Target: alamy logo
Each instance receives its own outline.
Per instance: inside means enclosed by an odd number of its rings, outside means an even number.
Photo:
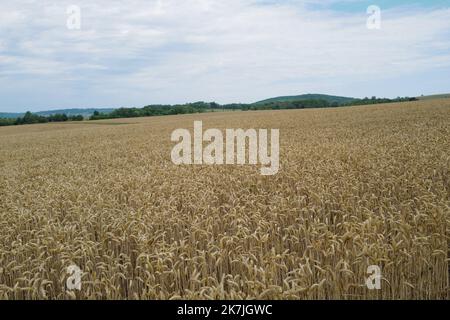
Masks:
[[[375,5],[372,5],[367,8],[367,12],[370,16],[368,17],[366,25],[369,30],[377,30],[381,29],[381,8]]]
[[[67,272],[70,276],[67,278],[66,282],[66,286],[68,290],[76,290],[80,291],[81,289],[81,280],[82,272],[80,268],[76,265],[72,265],[67,268]]]
[[[370,276],[368,277],[366,281],[366,285],[369,290],[381,290],[381,282],[382,274],[380,266],[372,265],[368,267],[367,272]]]
[[[79,6],[75,5],[70,5],[72,6],[67,7],[66,12],[68,16],[66,25],[69,30],[80,30],[81,28],[81,10]]]
[[[225,148],[224,145],[224,135],[222,131],[218,129],[209,129],[203,132],[203,125],[202,121],[195,121],[194,125],[193,144],[190,131],[186,129],[178,129],[173,132],[171,136],[171,142],[180,142],[172,148],[171,156],[172,162],[177,165],[189,165],[193,164],[198,165],[204,164],[209,165],[221,165],[225,164],[230,165],[235,164],[242,165],[246,164],[248,154],[248,164],[254,165],[261,164],[262,167],[260,171],[262,175],[274,175],[278,173],[279,169],[279,129],[270,129],[270,155],[268,151],[269,147],[268,134],[268,129],[249,129],[245,131],[242,129],[226,129],[225,134]],[[203,148],[204,142],[209,143]]]

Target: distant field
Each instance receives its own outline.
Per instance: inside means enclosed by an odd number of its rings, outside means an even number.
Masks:
[[[448,246],[450,223],[450,100],[443,99],[408,103],[328,109],[211,113],[176,116],[111,120],[68,124],[60,123],[0,128],[0,298],[5,299],[89,299],[270,299],[449,299]],[[202,120],[206,128],[280,128],[280,173],[266,177],[259,175],[259,166],[174,166],[171,161],[171,132],[178,128],[192,129],[194,120]],[[66,292],[67,266],[77,264],[84,272],[81,291]],[[373,291],[366,287],[367,267],[378,264],[383,272],[382,289]]]

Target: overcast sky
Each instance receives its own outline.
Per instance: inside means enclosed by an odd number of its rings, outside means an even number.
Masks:
[[[70,0],[0,0],[0,112],[14,112],[48,110],[62,108],[141,107],[149,104],[203,101],[232,102],[252,102],[273,96],[318,93],[360,97],[369,96],[395,97],[450,92],[450,0],[442,1],[289,0]],[[81,30],[67,29],[67,9],[72,4],[81,8]],[[378,5],[381,9],[381,30],[367,29],[368,5]]]

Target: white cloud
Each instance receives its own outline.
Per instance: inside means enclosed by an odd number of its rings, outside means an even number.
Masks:
[[[87,83],[97,90],[100,99],[101,91],[131,96],[130,103],[174,102],[201,99],[207,99],[228,102],[241,100],[251,101],[278,93],[339,88],[332,82],[339,78],[349,83],[369,78],[381,78],[418,73],[435,68],[450,67],[450,9],[423,10],[413,9],[400,9],[382,11],[382,30],[368,30],[366,26],[367,12],[349,13],[311,10],[304,5],[312,1],[204,0],[162,0],[96,1],[80,0],[55,2],[50,0],[32,1],[18,0],[0,3],[0,78],[7,82],[13,74],[48,77],[54,80],[71,78]],[[68,30],[66,26],[66,7],[73,4],[80,5],[82,17],[82,30]]]

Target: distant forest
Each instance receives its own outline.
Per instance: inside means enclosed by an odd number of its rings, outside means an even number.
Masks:
[[[140,108],[119,108],[107,113],[96,111],[87,119],[82,115],[75,115],[57,114],[44,116],[28,112],[22,117],[14,118],[0,118],[0,126],[4,126],[30,124],[54,122],[80,121],[87,120],[97,120],[123,118],[146,117],[171,115],[201,113],[219,111],[245,111],[268,110],[299,109],[324,108],[332,108],[349,106],[366,105],[411,101],[416,101],[418,98],[411,98],[407,97],[392,99],[372,97],[373,98],[355,99],[343,102],[339,101],[330,101],[323,99],[314,99],[292,100],[279,101],[273,100],[262,103],[248,104],[242,104],[238,103],[221,105],[214,102],[200,102],[177,105],[151,105]]]
[[[209,103],[205,102],[199,102],[180,105],[151,105],[140,108],[120,108],[108,113],[103,113],[95,112],[90,118],[90,120],[96,120],[120,118],[146,117],[183,114],[201,113],[215,111],[219,110],[236,111],[276,110],[291,109],[331,108],[336,107],[363,105],[412,101],[416,101],[417,99],[408,97],[392,99],[371,97],[373,98],[355,99],[349,102],[341,103],[336,101],[332,102],[321,99],[311,99],[292,101],[276,101],[264,103],[248,104],[238,104],[240,103],[220,105],[214,102]]]
[[[15,119],[11,118],[0,118],[0,126],[2,126],[32,124],[42,123],[55,122],[80,121],[84,121],[84,117],[81,115],[68,116],[65,114],[57,114],[46,116],[37,115],[27,111],[23,117],[19,117]]]

